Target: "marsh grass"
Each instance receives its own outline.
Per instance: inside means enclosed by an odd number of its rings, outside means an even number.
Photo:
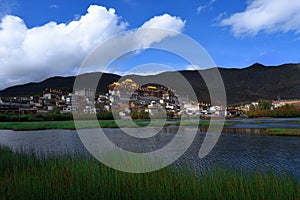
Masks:
[[[0,122],[0,129],[19,130],[37,130],[56,129],[75,129],[75,126],[73,121],[44,121],[42,122]]]
[[[260,173],[250,174],[241,170],[237,171],[229,169],[224,169],[217,167],[201,174],[201,175],[188,168],[178,168],[170,167],[154,172],[142,174],[132,174],[116,171],[103,165],[93,158],[75,157],[77,158],[67,156],[61,157],[36,158],[33,154],[29,155],[12,152],[9,148],[0,147],[0,199],[300,199],[300,183],[290,175],[283,175],[279,176],[274,173]]]
[[[269,128],[265,130],[265,134],[269,135],[286,136],[300,136],[300,129],[296,129],[284,128]]]
[[[5,130],[5,129],[18,131],[25,130],[39,130],[60,129],[69,129],[73,130],[77,128],[96,128],[100,126],[93,121],[91,120],[83,120],[77,122],[77,127],[75,126],[74,121],[54,121],[32,122],[0,122],[0,129]],[[148,125],[138,121],[134,123],[131,122],[127,120],[118,120],[118,123],[120,126],[129,127],[145,126]],[[99,123],[102,128],[116,128],[118,127],[117,123],[113,120],[98,120]]]
[[[89,128],[96,128],[100,126],[92,120],[83,120],[77,122],[77,127],[75,126],[74,121],[53,121],[31,122],[0,122],[0,130],[13,130],[17,131],[36,130],[62,129],[68,129],[73,130],[77,128],[82,128],[80,129]],[[144,127],[150,124],[150,120],[122,120],[118,119],[116,124],[116,120],[98,120],[99,123],[102,128],[108,128],[129,127]],[[184,122],[180,122],[174,121],[174,124],[178,126],[210,126],[210,121],[190,122],[186,121]],[[164,121],[160,120],[151,120],[151,126],[163,126],[165,125]],[[212,122],[212,125],[223,125],[219,122]],[[230,126],[230,124],[225,124],[225,126]]]

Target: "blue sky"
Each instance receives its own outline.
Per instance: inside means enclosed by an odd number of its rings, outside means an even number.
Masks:
[[[300,5],[299,0],[221,0],[153,0],[149,1],[143,0],[101,0],[95,1],[84,0],[79,1],[69,0],[0,0],[0,15],[2,19],[0,31],[0,62],[2,70],[0,74],[2,87],[32,81],[39,81],[54,75],[73,75],[84,58],[92,48],[112,35],[122,31],[138,28],[147,22],[157,25],[163,28],[171,28],[176,25],[175,30],[184,33],[202,45],[215,62],[217,66],[231,68],[243,68],[257,62],[267,65],[279,65],[285,63],[299,63],[300,31]],[[177,70],[187,69],[186,63],[172,55],[160,52],[147,51],[118,64],[126,70],[131,66],[153,62],[171,65]],[[75,21],[81,21],[82,16],[87,16],[88,8],[92,5],[96,5],[107,10],[96,9],[90,10],[90,20],[78,28],[77,34],[68,36],[65,32],[69,30],[68,25]],[[109,25],[97,29],[105,18],[109,20]],[[105,33],[105,37],[101,36],[97,37],[101,33]],[[72,44],[76,42],[81,45]]]

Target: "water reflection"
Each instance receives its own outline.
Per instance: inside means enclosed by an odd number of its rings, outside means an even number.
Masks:
[[[223,128],[222,133],[226,133],[239,134],[253,134],[260,135],[264,134],[266,129],[265,128],[259,129],[261,128]],[[207,128],[203,127],[202,127],[198,129],[200,130],[198,131],[203,132],[207,132]]]
[[[217,144],[210,154],[203,159],[199,159],[198,153],[206,133],[201,130],[198,133],[193,143],[185,154],[177,161],[172,165],[179,166],[188,165],[199,171],[210,168],[214,166],[230,166],[238,169],[243,168],[252,171],[273,169],[277,172],[281,173],[286,172],[292,172],[300,179],[300,137],[291,137],[269,136],[259,134],[264,130],[257,129],[227,128],[223,131],[227,134],[222,134]],[[76,131],[70,130],[54,130],[32,131],[19,131],[17,132],[5,130],[0,130],[0,144],[11,147],[16,150],[21,148],[26,151],[30,151],[34,150],[37,154],[42,153],[58,155],[67,154],[88,156],[89,155],[82,144],[78,136]],[[165,127],[160,134],[150,138],[149,140],[145,139],[130,139],[117,129],[106,129],[106,133],[110,140],[119,146],[131,151],[140,152],[148,152],[162,147],[172,140],[178,129],[175,127]],[[124,141],[126,144],[124,147]]]
[[[56,155],[62,155],[69,154],[76,155],[74,154],[84,155],[88,155],[88,153],[85,149],[78,136],[76,131],[68,130],[54,130],[32,131],[18,131],[4,130],[0,130],[0,144],[3,145],[8,146],[14,150],[19,150],[27,152],[35,152],[38,156],[39,154]]]

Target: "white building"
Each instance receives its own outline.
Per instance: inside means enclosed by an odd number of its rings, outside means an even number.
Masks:
[[[96,108],[91,106],[85,106],[84,110],[83,111],[84,113],[91,114],[96,114]]]
[[[190,102],[189,103],[185,103],[183,106],[183,109],[188,116],[195,116],[200,115],[200,111],[198,103],[194,103]]]

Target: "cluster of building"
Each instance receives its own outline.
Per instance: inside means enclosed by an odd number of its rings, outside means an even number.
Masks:
[[[242,115],[250,109],[251,105],[256,105],[256,102],[242,106],[233,107],[229,107],[213,105],[203,102],[201,103],[193,101],[187,97],[175,95],[176,91],[159,85],[146,85],[141,87],[131,79],[127,79],[121,82],[114,82],[108,86],[108,93],[100,95],[96,95],[95,89],[83,88],[74,89],[73,93],[56,89],[46,89],[41,96],[19,97],[11,97],[0,100],[0,113],[29,114],[45,113],[57,110],[63,113],[72,113],[81,112],[94,114],[100,111],[115,111],[122,117],[130,116],[131,112],[139,112],[143,111],[148,113],[151,115],[157,115],[163,110],[173,114],[173,116],[185,116],[189,117],[206,116],[217,116],[238,115]],[[274,101],[272,106],[275,108],[285,105],[285,103]]]
[[[1,99],[0,100],[0,113],[2,114],[6,113],[23,114],[29,114],[46,113],[51,111],[57,108],[63,111],[66,108],[70,105],[71,105],[71,100],[70,93],[55,89],[46,89],[41,96],[18,97],[8,97]]]

